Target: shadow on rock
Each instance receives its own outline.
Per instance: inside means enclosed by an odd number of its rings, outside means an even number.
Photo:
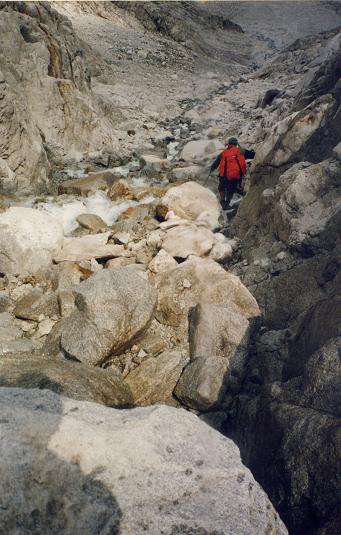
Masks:
[[[116,499],[104,484],[95,479],[99,472],[95,470],[85,475],[79,464],[80,460],[76,458],[70,463],[57,456],[49,448],[50,440],[57,431],[64,412],[62,400],[54,396],[53,402],[43,405],[37,395],[34,410],[45,412],[44,425],[37,419],[32,417],[32,404],[26,411],[22,396],[32,399],[32,390],[11,389],[3,389],[6,393],[1,397],[0,440],[0,488],[0,534],[72,534],[78,533],[87,534],[118,534],[122,514]],[[42,375],[39,383],[56,392],[60,392],[60,384],[53,385],[50,380]]]

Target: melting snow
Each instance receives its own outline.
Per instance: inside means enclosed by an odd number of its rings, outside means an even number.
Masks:
[[[83,199],[72,199],[61,202],[54,200],[38,203],[36,206],[37,209],[46,211],[56,218],[62,225],[66,236],[70,235],[78,226],[76,219],[79,214],[86,213],[91,213],[99,216],[104,220],[107,225],[111,225],[117,219],[120,214],[129,208],[138,204],[136,201],[126,201],[119,203],[115,203],[110,200],[105,193],[98,190],[95,194]],[[143,200],[144,203],[153,201],[148,198]]]

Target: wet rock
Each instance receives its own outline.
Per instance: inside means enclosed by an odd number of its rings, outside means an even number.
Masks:
[[[219,533],[228,532],[238,535],[265,535],[271,530],[278,535],[286,535],[286,530],[266,495],[241,462],[238,449],[233,442],[221,435],[187,411],[163,406],[122,411],[61,397],[51,392],[7,388],[0,391],[1,416],[7,432],[2,434],[0,446],[4,466],[1,481],[4,499],[0,514],[1,525],[9,532],[18,521],[18,502],[20,506],[20,521],[23,526],[32,526],[31,512],[35,510],[42,532],[60,531],[61,521],[65,532],[74,531],[74,527],[84,533],[97,533],[99,525],[111,533],[138,534],[142,529],[150,535],[164,533]],[[49,504],[55,504],[59,511],[51,516]],[[185,495],[185,499],[179,499],[179,488]],[[165,516],[165,503],[169,512]]]
[[[105,233],[89,235],[78,238],[65,238],[60,252],[54,256],[54,261],[58,263],[67,261],[72,262],[95,259],[112,258],[122,256],[124,256],[124,246],[120,245],[106,244],[111,234],[109,231]]]
[[[156,357],[152,357],[145,360],[134,370],[129,373],[125,379],[131,390],[133,395],[135,405],[142,406],[163,403],[173,405],[175,404],[172,394],[174,388],[180,377],[185,361],[180,352],[174,351],[172,352],[166,352],[162,353]]]
[[[147,218],[151,215],[154,215],[155,210],[152,204],[139,204],[141,205],[131,207],[121,213],[119,218],[120,220],[129,219],[141,221]]]
[[[81,361],[93,365],[102,363],[110,354],[122,352],[128,346],[146,329],[153,316],[156,300],[156,293],[153,287],[129,268],[120,268],[111,270],[103,270],[82,283],[75,290],[75,300],[76,308],[70,316],[62,334],[62,347],[71,355]]]
[[[84,214],[80,214],[76,219],[79,225],[95,233],[107,228],[107,226],[103,219],[97,215],[93,214],[86,213]]]
[[[59,194],[71,194],[83,196],[88,196],[89,194],[94,193],[99,190],[106,190],[114,184],[114,182],[118,180],[118,177],[110,171],[103,171],[105,172],[91,173],[82,178],[69,180],[63,182],[59,187]]]
[[[171,188],[162,199],[162,205],[167,206],[168,210],[172,210],[176,215],[182,218],[194,221],[204,214],[206,217],[208,224],[208,228],[214,229],[219,226],[218,221],[220,213],[220,206],[215,196],[211,191],[195,182],[188,182],[179,186]]]
[[[116,182],[111,188],[109,192],[109,197],[113,200],[115,201],[121,199],[133,199],[134,195],[134,191],[132,187],[128,184],[126,180],[121,179]]]
[[[228,366],[228,362],[225,358],[214,356],[203,356],[195,359],[186,366],[174,391],[175,396],[185,405],[191,408],[202,411],[208,411],[219,406],[225,391],[224,379]]]
[[[41,315],[52,317],[59,314],[59,308],[57,298],[54,293],[44,293],[42,289],[35,288],[18,301],[13,311],[13,313],[16,317],[29,320],[38,321]]]
[[[44,269],[52,263],[52,259],[59,251],[63,242],[63,231],[62,227],[56,219],[44,212],[29,208],[16,207],[12,207],[0,214],[0,272],[11,274],[30,275]]]
[[[120,375],[112,371],[93,367],[56,357],[46,357],[39,355],[25,355],[15,354],[9,357],[0,358],[0,386],[41,389],[47,389],[74,399],[99,403],[113,407],[128,407],[132,405],[132,397],[129,388],[123,381]]]

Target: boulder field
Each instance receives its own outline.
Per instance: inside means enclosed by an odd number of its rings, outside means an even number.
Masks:
[[[174,535],[277,535],[289,532],[293,535],[339,535],[340,441],[340,179],[341,173],[340,8],[336,2],[178,2],[1,2],[0,7],[0,243],[0,368],[1,528],[7,533],[98,533]],[[244,195],[234,195],[229,210],[220,212],[217,175],[209,169],[230,136],[237,136],[243,149],[256,150],[244,181]]]

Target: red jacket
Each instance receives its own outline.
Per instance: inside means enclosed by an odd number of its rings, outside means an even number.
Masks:
[[[239,147],[234,146],[230,146],[225,149],[222,153],[220,157],[219,172],[219,176],[224,178],[228,180],[241,180],[246,172],[246,161],[244,156],[241,152]]]

